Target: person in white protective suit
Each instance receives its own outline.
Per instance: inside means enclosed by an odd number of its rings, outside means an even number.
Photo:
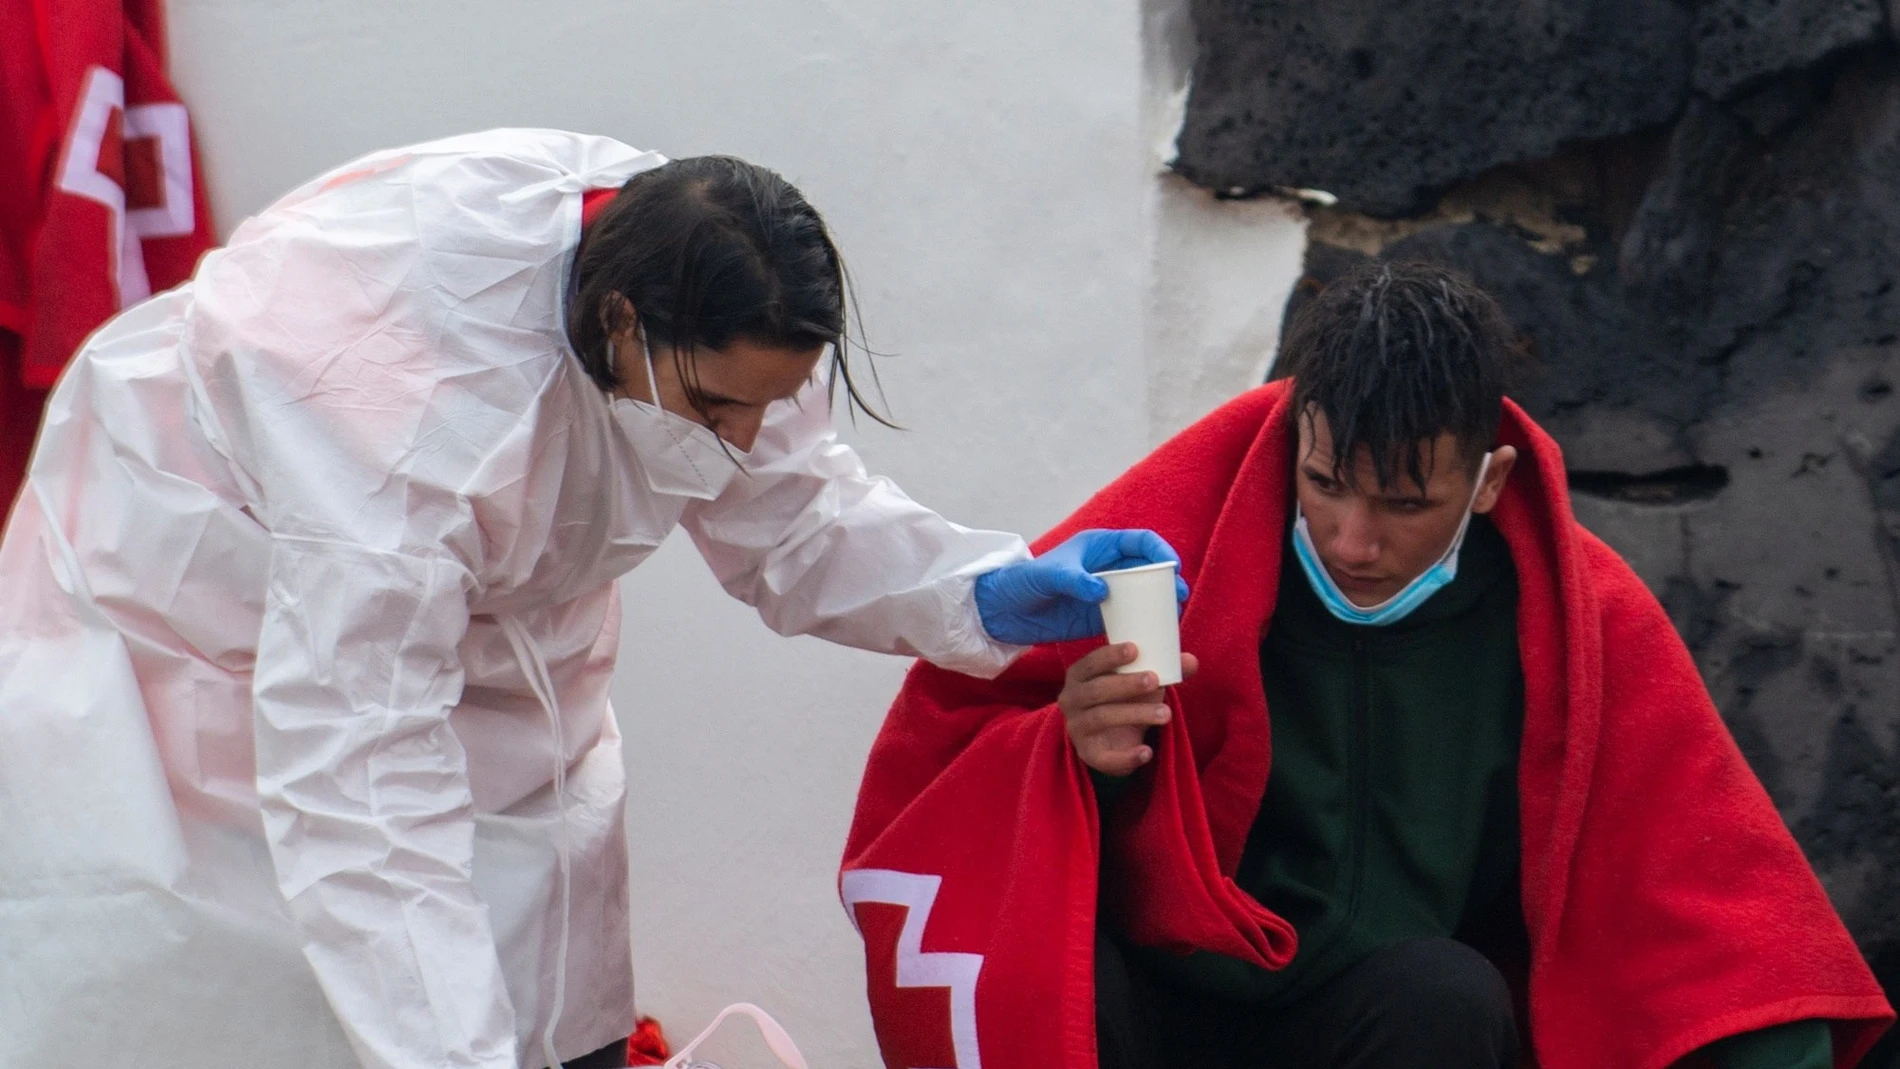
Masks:
[[[1100,569],[1173,558],[1151,532],[1088,532],[1033,561],[1017,536],[957,527],[870,475],[831,431],[831,394],[861,404],[848,367],[843,267],[818,214],[776,174],[730,158],[665,159],[601,138],[546,131],[497,131],[374,154],[308,183],[249,221],[182,286],[123,312],[90,339],[52,395],[28,480],[0,543],[0,1067],[61,1069],[115,1062],[147,1069],[490,1069],[612,1063],[633,1024],[622,753],[607,695],[621,620],[615,581],[683,526],[721,583],[775,628],[993,676],[1028,642],[1084,637],[1099,629]]]

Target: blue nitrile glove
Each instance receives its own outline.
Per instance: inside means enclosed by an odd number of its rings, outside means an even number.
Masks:
[[[976,578],[973,595],[985,630],[997,641],[1020,645],[1086,639],[1104,631],[1099,606],[1108,594],[1107,583],[1090,573],[1179,560],[1173,549],[1156,533],[1146,530],[1097,530],[1081,531],[1040,557],[1011,564]],[[1177,576],[1177,594],[1182,601],[1187,597],[1187,584]]]

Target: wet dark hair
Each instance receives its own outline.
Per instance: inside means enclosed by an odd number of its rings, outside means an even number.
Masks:
[[[1369,451],[1380,489],[1390,488],[1401,471],[1422,487],[1433,458],[1431,445],[1446,430],[1455,434],[1463,459],[1473,470],[1496,439],[1504,391],[1521,354],[1518,339],[1495,300],[1457,271],[1430,263],[1371,261],[1337,279],[1296,311],[1283,337],[1275,377],[1294,378],[1292,405],[1305,418],[1323,412],[1333,439],[1333,478],[1350,483],[1351,461],[1362,447]]]
[[[738,340],[794,350],[831,346],[833,393],[841,383],[853,409],[889,426],[891,422],[863,398],[848,362],[852,341],[847,327],[850,278],[822,218],[795,187],[773,171],[733,157],[703,156],[678,159],[631,177],[588,229],[575,266],[577,297],[571,302],[566,327],[570,343],[593,382],[610,392],[620,385],[608,339],[626,325],[619,297],[631,304],[656,356],[669,347],[690,404],[710,419],[695,368],[699,349],[721,350]]]

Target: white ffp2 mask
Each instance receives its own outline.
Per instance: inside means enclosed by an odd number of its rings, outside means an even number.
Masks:
[[[708,500],[716,498],[730,482],[748,453],[721,441],[710,429],[660,406],[650,345],[641,331],[642,359],[653,403],[622,397],[613,400],[611,414],[633,445],[648,486],[657,494]]]

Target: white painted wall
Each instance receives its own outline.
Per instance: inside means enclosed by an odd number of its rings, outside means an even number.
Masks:
[[[304,178],[370,149],[496,125],[549,125],[600,132],[670,155],[731,152],[782,170],[827,214],[854,269],[873,344],[900,355],[880,365],[892,407],[909,433],[867,428],[856,438],[871,466],[958,521],[1034,533],[1050,525],[1165,435],[1261,377],[1300,252],[1300,229],[1274,206],[1222,204],[1157,174],[1186,58],[1180,0],[967,0],[954,4],[848,0],[170,0],[174,79],[193,110],[215,210],[224,230]],[[726,600],[689,548],[675,542],[626,581],[627,627],[616,697],[633,779],[635,945],[642,1006],[684,1036],[728,1000],[753,999],[778,1012],[817,1066],[874,1065],[858,944],[835,897],[834,874],[863,760],[904,663],[770,634],[744,608]]]
[[[1278,342],[1281,312],[1299,274],[1304,250],[1304,222],[1292,205],[1275,200],[1222,201],[1167,171],[1184,110],[1195,49],[1186,0],[1141,0],[1143,51],[1143,106],[1140,119],[1149,177],[1145,187],[1148,248],[1144,326],[1149,441],[1158,444],[1237,393],[1265,380]]]

